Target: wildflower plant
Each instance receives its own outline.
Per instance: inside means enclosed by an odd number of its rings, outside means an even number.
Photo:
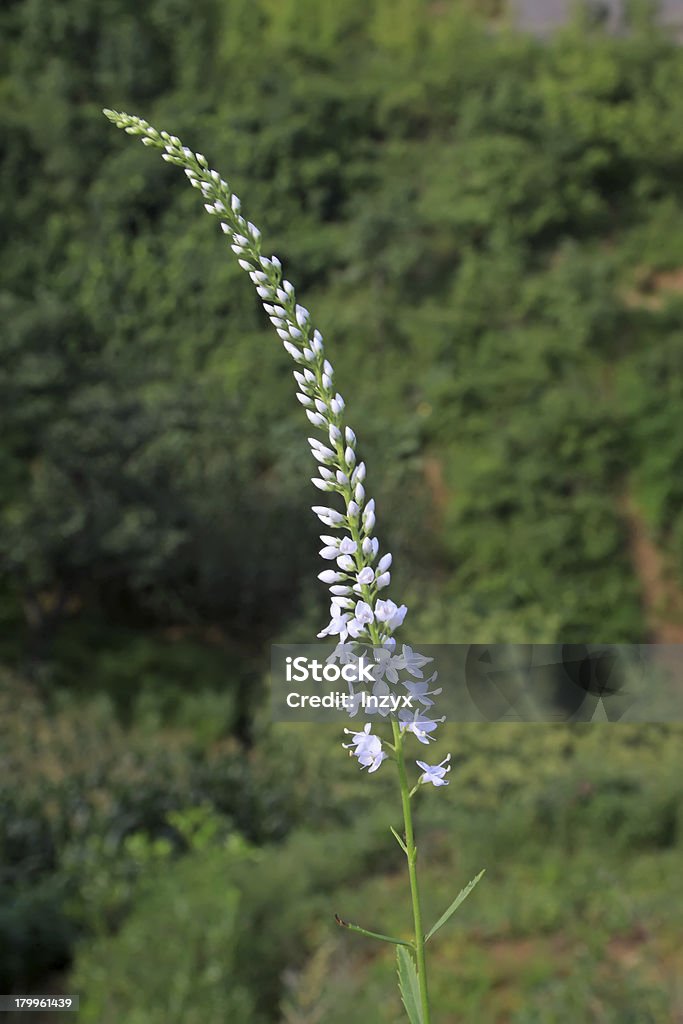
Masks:
[[[423,786],[443,787],[449,785],[450,753],[436,766],[417,759],[418,776],[412,787],[409,780],[405,745],[411,738],[428,747],[442,718],[429,714],[441,689],[429,689],[437,673],[424,680],[424,668],[431,660],[403,644],[399,653],[394,634],[403,623],[408,609],[385,596],[391,581],[392,554],[381,554],[377,537],[375,501],[366,492],[366,466],[358,459],[356,434],[345,420],[346,403],[336,388],[334,370],[326,354],[323,337],[306,308],[298,302],[294,285],[284,277],[280,259],[262,255],[261,231],[241,213],[241,201],[201,153],[194,153],[175,136],[159,131],[137,116],[105,109],[106,118],[131,135],[140,136],[142,144],[162,150],[162,159],[183,169],[192,187],[201,193],[207,214],[217,217],[241,268],[248,274],[285,349],[295,363],[296,397],[317,435],[307,438],[318,470],[311,482],[328,500],[311,508],[324,528],[320,557],[330,565],[317,576],[330,590],[330,621],[318,634],[318,638],[339,638],[331,659],[346,661],[359,657],[358,650],[371,652],[375,668],[373,693],[384,692],[391,686],[401,686],[411,695],[411,710],[383,714],[389,721],[391,735],[382,739],[369,721],[361,728],[343,730],[351,739],[343,745],[369,775],[377,772],[388,759],[396,764],[403,816],[403,834],[391,829],[407,860],[414,929],[410,940],[373,932],[335,916],[339,926],[396,946],[400,991],[410,1024],[430,1024],[425,946],[465,899],[483,875],[483,871],[464,888],[429,931],[424,929],[417,876],[417,856],[411,802]],[[358,713],[358,703],[349,713]]]

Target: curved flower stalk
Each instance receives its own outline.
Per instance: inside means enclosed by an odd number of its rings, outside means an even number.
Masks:
[[[143,144],[162,150],[162,159],[183,169],[191,185],[201,193],[207,213],[218,218],[241,268],[248,274],[287,353],[297,365],[294,376],[298,389],[296,396],[314,430],[321,436],[307,439],[318,470],[311,483],[328,498],[328,503],[311,507],[325,529],[335,532],[322,534],[321,559],[337,566],[320,571],[318,578],[330,588],[330,621],[317,637],[338,637],[340,642],[334,657],[350,642],[371,645],[379,676],[379,688],[398,683],[401,670],[413,677],[401,684],[422,708],[391,717],[392,743],[373,734],[370,722],[359,731],[345,730],[352,740],[345,747],[371,775],[390,757],[397,763],[404,822],[404,839],[391,829],[407,858],[414,922],[414,939],[410,942],[374,933],[337,919],[339,925],[397,945],[400,989],[411,1024],[430,1024],[424,944],[450,916],[480,878],[463,891],[428,934],[424,934],[416,871],[417,848],[415,844],[410,801],[422,785],[447,786],[450,754],[436,766],[416,761],[421,773],[412,790],[408,782],[403,744],[409,732],[422,744],[428,745],[440,721],[424,713],[435,704],[430,698],[442,691],[427,689],[437,674],[424,681],[422,668],[429,660],[405,645],[397,655],[394,633],[402,624],[408,609],[385,596],[391,581],[392,554],[380,554],[379,542],[374,534],[376,522],[375,501],[365,494],[366,465],[357,459],[355,431],[345,423],[345,401],[334,385],[334,370],[325,352],[322,334],[313,325],[309,311],[297,301],[294,287],[283,275],[280,259],[261,255],[261,231],[241,214],[241,201],[201,153],[194,153],[175,136],[160,132],[140,117],[105,109],[107,118],[130,135],[140,136]],[[341,510],[330,501],[341,498]]]

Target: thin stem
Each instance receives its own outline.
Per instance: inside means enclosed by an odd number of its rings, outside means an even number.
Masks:
[[[422,1013],[422,1024],[430,1024],[430,1015],[428,997],[425,950],[425,938],[423,928],[416,867],[417,851],[414,838],[409,786],[406,771],[403,750],[403,735],[395,718],[392,722],[392,727],[396,751],[404,821],[404,825],[415,934],[414,943]]]

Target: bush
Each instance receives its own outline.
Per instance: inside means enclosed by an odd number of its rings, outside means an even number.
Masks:
[[[81,1017],[86,1024],[116,1024],[124,1020],[133,1024],[210,1024],[233,1020],[249,1024],[257,1024],[253,999],[240,977],[235,961],[236,949],[244,928],[242,900],[230,872],[236,858],[213,852],[210,857],[188,858],[177,865],[169,865],[125,922],[115,939],[90,944],[80,957],[71,980],[77,991],[82,992]]]
[[[367,817],[356,831],[314,833],[300,830],[281,846],[255,849],[235,835],[220,847],[210,846],[190,853],[179,862],[166,864],[153,879],[148,875],[142,895],[116,935],[80,947],[69,985],[87,995],[83,1007],[84,1021],[111,1024],[117,1021],[219,1024],[230,1018],[248,1023],[274,1020],[283,992],[285,969],[302,964],[315,938],[335,927],[329,893],[334,887],[366,873],[386,843],[384,830]],[[232,1018],[227,1012],[236,1006],[244,1016]]]

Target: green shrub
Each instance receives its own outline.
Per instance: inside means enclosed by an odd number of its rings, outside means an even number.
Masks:
[[[115,939],[89,944],[79,958],[71,982],[82,995],[81,1016],[84,1022],[115,1024],[125,1019],[133,1024],[208,1024],[232,1020],[255,1024],[261,1019],[254,1014],[253,1000],[236,967],[236,949],[244,928],[243,901],[231,875],[231,858],[213,851],[212,857],[191,858],[167,867],[124,923]]]

